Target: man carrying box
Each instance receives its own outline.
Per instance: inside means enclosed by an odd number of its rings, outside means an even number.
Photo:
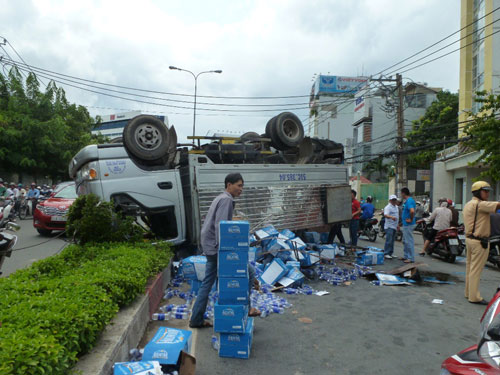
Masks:
[[[233,216],[234,204],[234,198],[240,196],[242,192],[244,183],[243,178],[240,173],[233,173],[226,176],[225,181],[225,191],[215,198],[210,207],[204,221],[201,232],[201,245],[203,252],[207,259],[205,277],[199,289],[198,295],[194,305],[189,327],[194,328],[212,327],[210,322],[204,321],[203,316],[205,312],[209,294],[217,278],[217,263],[219,243],[219,223],[222,221],[231,221]],[[255,271],[253,267],[249,265],[249,269],[250,289],[254,283],[255,277]],[[256,308],[251,308],[249,312],[249,316],[259,316],[260,312]]]

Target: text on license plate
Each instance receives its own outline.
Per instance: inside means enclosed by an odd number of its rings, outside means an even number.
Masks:
[[[449,244],[452,245],[458,245],[458,239],[452,238],[453,239],[449,239]]]
[[[458,238],[461,240],[465,240],[466,238],[466,236],[464,235],[458,235]]]
[[[58,221],[62,222],[63,221],[67,221],[67,217],[65,216],[51,216],[51,221]]]

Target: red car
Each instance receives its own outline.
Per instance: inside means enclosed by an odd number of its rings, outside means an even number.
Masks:
[[[67,218],[67,214],[70,207],[77,197],[74,182],[72,184],[64,187],[58,191],[56,191],[54,195],[43,201],[39,201],[36,207],[33,218],[33,224],[37,231],[42,235],[49,235],[54,230],[60,231],[65,229]]]

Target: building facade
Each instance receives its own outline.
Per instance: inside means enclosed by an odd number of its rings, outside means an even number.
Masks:
[[[459,137],[463,135],[461,129],[463,125],[469,118],[469,112],[476,113],[480,110],[480,103],[475,103],[475,93],[482,90],[495,94],[500,94],[500,34],[491,35],[500,29],[500,22],[494,24],[500,17],[500,11],[492,11],[500,6],[500,0],[461,0],[461,37],[460,64],[459,99]],[[432,200],[434,207],[440,197],[448,197],[455,201],[457,209],[461,210],[463,206],[472,196],[470,189],[474,181],[487,166],[481,165],[470,166],[481,155],[480,151],[471,152],[458,144],[448,148],[437,154],[437,158],[432,167]],[[495,191],[490,195],[490,199],[500,200],[500,184],[490,181]]]
[[[354,94],[363,86],[367,83],[368,77],[347,77],[341,76],[319,75],[312,87],[310,101],[309,105],[310,109],[309,126],[305,130],[309,136],[324,139],[328,139],[345,145],[352,136],[352,130],[351,126],[354,109]]]
[[[395,100],[387,94],[395,90],[395,86],[386,86],[382,89],[372,89],[365,87],[355,95],[356,100],[354,109],[352,126],[353,136],[353,173],[363,172],[368,161],[378,156],[396,149],[397,139],[397,109],[394,104]],[[437,93],[442,89],[428,87],[424,84],[408,83],[404,88],[404,122],[405,134],[412,130],[413,121],[420,119],[425,113],[427,109],[437,97]],[[394,162],[390,156],[383,160],[388,164]]]

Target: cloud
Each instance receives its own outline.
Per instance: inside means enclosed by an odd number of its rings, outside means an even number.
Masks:
[[[219,96],[266,96],[307,95],[310,91],[312,74],[321,72],[342,75],[374,74],[459,28],[459,8],[454,0],[407,2],[395,0],[368,0],[352,2],[330,0],[216,1],[179,2],[175,1],[100,1],[75,2],[47,1],[2,1],[1,32],[30,64],[74,76],[121,85],[161,91],[192,94],[194,81],[187,73],[168,70],[170,64],[197,72],[222,68],[223,74],[207,74],[199,77],[199,94]],[[167,114],[179,133],[181,140],[192,131],[192,111],[117,99],[66,87],[70,101],[89,106],[157,111]],[[268,119],[277,113],[271,112],[211,112],[199,110],[197,120],[199,135],[215,129],[241,131],[252,130],[262,133]],[[454,91],[458,88],[458,53],[403,75],[417,81],[422,81]],[[200,102],[231,104],[305,103],[307,98],[266,101],[198,98]],[[92,114],[118,112],[114,110],[90,108]],[[236,109],[229,106],[212,106],[200,104],[200,108]],[[295,111],[305,120],[308,110]],[[191,108],[190,103],[168,103],[174,105]],[[144,98],[139,99],[148,102],[168,102]],[[174,97],[169,98],[191,101],[190,97]]]

